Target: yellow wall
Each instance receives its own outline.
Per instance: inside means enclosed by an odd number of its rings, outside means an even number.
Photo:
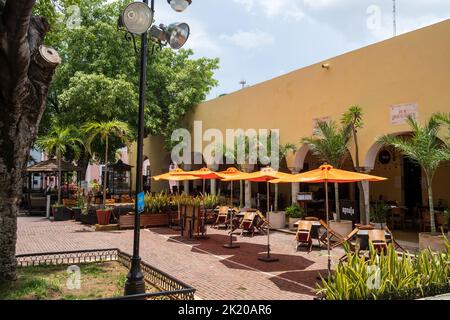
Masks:
[[[450,112],[450,40],[450,19],[441,23],[406,34],[324,61],[330,64],[329,70],[322,68],[323,61],[310,66],[222,97],[200,104],[186,120],[190,128],[195,120],[203,120],[203,129],[216,128],[223,132],[227,129],[247,128],[280,129],[281,143],[299,143],[300,138],[311,135],[314,118],[330,117],[337,121],[350,105],[360,105],[364,111],[364,128],[359,131],[360,159],[361,166],[373,167],[374,161],[366,161],[372,147],[372,160],[374,160],[378,149],[373,146],[379,135],[402,133],[408,131],[408,125],[393,125],[390,121],[390,106],[409,103],[418,103],[419,121],[424,121],[436,112]],[[152,143],[146,139],[145,153],[151,157],[152,168],[156,168],[155,174],[162,172],[161,168],[163,155],[161,139],[152,138]],[[401,200],[401,190],[396,187],[395,180],[370,186],[378,194],[382,192]],[[450,174],[448,167],[440,178],[436,180],[436,184],[446,185]],[[440,188],[435,197],[447,198],[450,205],[450,196],[446,186]],[[354,152],[352,147],[350,151],[354,159]],[[376,172],[383,176],[385,172]],[[163,170],[167,171],[166,163]],[[132,152],[130,160],[134,159]]]

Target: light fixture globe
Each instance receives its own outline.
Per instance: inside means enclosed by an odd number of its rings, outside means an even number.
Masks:
[[[150,7],[146,4],[142,2],[135,2],[128,5],[125,9],[122,15],[122,22],[126,29],[130,32],[137,35],[142,34],[148,31],[151,26],[153,22],[153,13]]]
[[[187,8],[192,2],[192,0],[167,0],[168,4],[169,3],[173,10],[174,10],[178,12],[182,12],[187,9]]]
[[[166,30],[166,35],[167,41],[171,48],[176,50],[181,48],[187,41],[189,37],[190,33],[190,28],[188,24],[184,23],[174,23],[170,25],[169,25]]]

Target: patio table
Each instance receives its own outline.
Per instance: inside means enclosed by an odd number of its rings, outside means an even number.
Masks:
[[[355,235],[357,236],[360,250],[368,250],[369,246],[369,242],[368,238],[369,230],[359,230],[357,234]],[[391,238],[391,234],[386,231],[385,230],[385,234],[387,241],[388,242],[389,242]]]

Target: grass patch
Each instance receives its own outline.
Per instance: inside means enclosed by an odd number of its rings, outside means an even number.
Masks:
[[[0,286],[0,300],[82,300],[117,297],[122,295],[127,278],[128,270],[123,265],[116,261],[104,262],[77,265],[80,269],[79,283],[73,273],[68,272],[68,265],[48,266],[41,266],[19,267],[17,271],[18,275],[18,280],[10,284]],[[147,283],[146,286],[148,292],[157,292],[158,290]]]

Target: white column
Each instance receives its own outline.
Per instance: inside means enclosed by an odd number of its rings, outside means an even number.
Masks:
[[[371,223],[370,222],[370,182],[366,181],[362,181],[362,186],[364,197],[364,212],[361,212],[361,217],[362,223],[367,224]],[[370,168],[362,168],[361,172],[368,174],[369,174],[372,169]]]
[[[245,181],[245,189],[244,205],[245,207],[250,208],[252,207],[251,196],[252,198],[251,186],[251,182],[249,181]],[[242,165],[242,170],[245,172],[249,173],[253,171],[254,167],[254,165]]]
[[[216,179],[212,179],[211,181],[210,179],[210,193],[211,195],[215,195],[217,194],[217,190],[216,185],[217,187],[217,183]],[[219,165],[215,163],[207,165],[208,169],[212,171],[217,172],[219,168]]]
[[[300,184],[298,183],[292,183],[291,187],[292,195],[292,204],[298,203],[297,202],[297,196],[299,192],[300,188]],[[294,175],[299,173],[300,171],[300,169],[296,168],[290,168],[291,173],[294,174]]]
[[[217,180],[213,179],[211,180],[210,181],[210,194],[212,195],[216,195],[217,191],[216,193],[216,181]]]

